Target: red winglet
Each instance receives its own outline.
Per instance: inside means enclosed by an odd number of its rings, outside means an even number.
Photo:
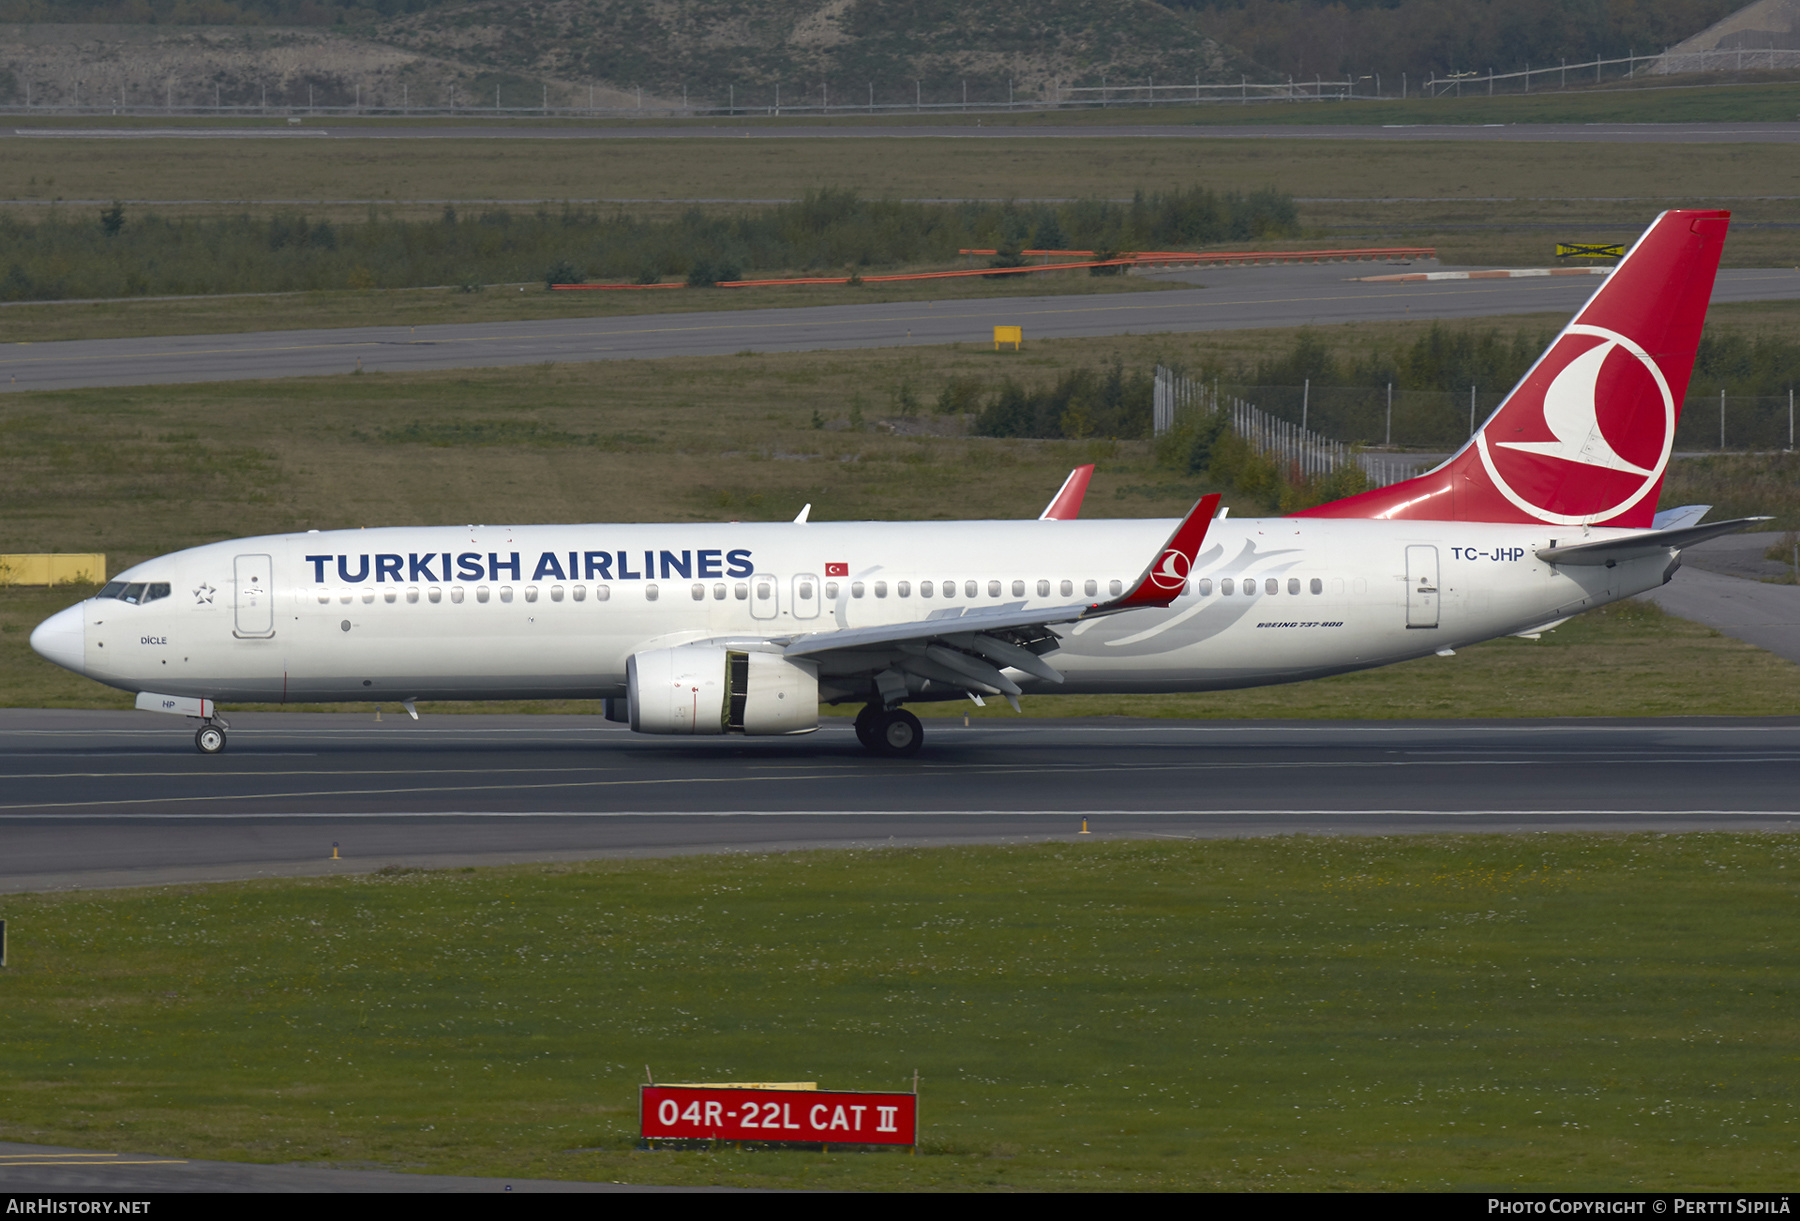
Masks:
[[[1039,520],[1073,520],[1077,518],[1090,480],[1095,468],[1092,463],[1073,469],[1059,491],[1040,516]]]
[[[1132,589],[1116,599],[1090,607],[1083,618],[1135,609],[1168,607],[1184,590],[1190,570],[1203,544],[1221,499],[1220,494],[1212,494],[1202,498],[1177,527],[1154,562],[1148,566]]]

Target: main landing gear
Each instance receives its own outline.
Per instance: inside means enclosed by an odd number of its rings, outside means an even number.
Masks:
[[[209,720],[198,729],[194,738],[196,747],[202,754],[213,755],[221,753],[226,746],[226,733],[223,725]]]
[[[887,710],[876,704],[868,704],[855,718],[855,729],[858,739],[864,747],[877,754],[893,757],[906,757],[916,754],[922,745],[923,731],[919,718],[902,708]]]

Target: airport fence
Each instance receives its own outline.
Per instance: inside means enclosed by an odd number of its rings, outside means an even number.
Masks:
[[[1412,476],[1417,463],[1403,454],[1356,452],[1370,449],[1445,452],[1460,448],[1510,391],[1467,391],[1403,390],[1386,387],[1258,385],[1197,381],[1160,366],[1156,370],[1153,405],[1153,432],[1163,436],[1196,412],[1230,411],[1233,430],[1262,452],[1307,475],[1327,473],[1355,457],[1378,487]],[[1774,395],[1689,394],[1679,417],[1674,448],[1681,452],[1767,452],[1794,449],[1796,437],[1795,393]]]

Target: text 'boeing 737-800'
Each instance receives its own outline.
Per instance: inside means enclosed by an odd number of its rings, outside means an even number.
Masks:
[[[216,543],[142,562],[34,630],[32,646],[50,661],[138,695],[137,707],[197,718],[200,751],[224,749],[219,703],[516,699],[603,698],[608,716],[646,734],[798,734],[817,728],[820,703],[863,703],[857,734],[876,753],[912,755],[923,734],[907,703],[1051,693],[1201,692],[1293,681],[1373,667],[1545,626],[1667,582],[1683,547],[1746,523],[1697,524],[1703,509],[1655,512],[1729,219],[1724,211],[1664,212],[1467,444],[1431,473],[1283,518],[1218,517],[1216,495],[1203,498],[1183,520],[1074,521],[1087,471],[1079,471],[1038,521],[620,525],[395,528],[299,533]]]

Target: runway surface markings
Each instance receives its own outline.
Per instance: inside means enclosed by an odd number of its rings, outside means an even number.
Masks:
[[[450,785],[149,796],[128,798],[8,803],[0,806],[1,811],[140,806],[172,802],[250,801],[305,798],[386,797],[451,792],[505,791],[509,793],[594,788],[706,786],[792,780],[830,780],[865,777],[870,773],[845,768],[782,776],[727,775],[580,780],[526,784]],[[945,775],[992,777],[1023,774],[1042,776],[1047,770],[1066,775],[1086,775],[1237,771],[1350,770],[1478,766],[1513,767],[1518,761],[1486,759],[1403,760],[1294,761],[1274,760],[1253,762],[1089,765],[942,766],[934,772],[889,770],[878,774],[885,779]],[[1733,760],[1735,762],[1791,763],[1791,758]],[[1670,765],[1714,761],[1711,756],[1699,759],[1670,759]]]
[[[1127,769],[1147,771],[1297,769],[1449,766],[1560,765],[1597,761],[1619,765],[1715,763],[1780,764],[1800,762],[1800,754],[1714,752],[1681,754],[1654,751],[1598,753],[1578,750],[1532,755],[1514,751],[1401,751],[1429,758],[1314,760],[1265,759],[1224,761],[1144,762],[1128,765],[1042,762],[1025,769],[1070,774]],[[337,777],[415,775],[425,770],[438,777],[624,771],[620,766],[462,767],[419,767],[221,771],[68,771],[45,773],[0,773],[9,780],[107,779],[262,779],[293,775]],[[871,761],[860,756],[844,761],[833,771],[823,771],[831,764],[755,765],[754,772],[783,772],[758,779],[815,779],[831,776],[866,774],[861,766]],[[913,765],[903,772],[884,772],[884,776],[1007,775],[1026,766],[945,762]],[[712,782],[716,777],[653,777],[632,783]],[[723,764],[732,760],[709,760]]]

